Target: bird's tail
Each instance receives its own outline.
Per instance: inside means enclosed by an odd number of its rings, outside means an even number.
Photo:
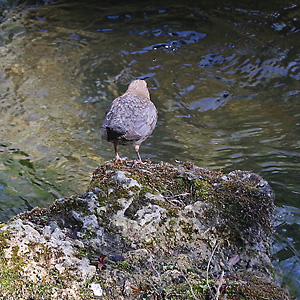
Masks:
[[[112,126],[107,126],[104,128],[103,129],[103,137],[109,141],[113,141],[112,142],[117,140],[122,136],[126,134],[126,131],[122,126],[116,125]]]

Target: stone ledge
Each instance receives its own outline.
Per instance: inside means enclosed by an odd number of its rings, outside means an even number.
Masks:
[[[274,193],[267,182],[257,174],[241,171],[235,171],[228,174],[207,170],[188,163],[175,166],[166,163],[156,164],[146,163],[138,164],[133,161],[109,162],[100,166],[94,171],[88,191],[83,195],[58,200],[47,209],[37,208],[19,215],[0,228],[0,294],[3,299],[108,299],[209,299],[290,299],[288,293],[274,282],[274,270],[270,260],[270,251],[273,228]]]

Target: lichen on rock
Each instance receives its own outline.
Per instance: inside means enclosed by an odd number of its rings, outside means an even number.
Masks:
[[[36,208],[17,216],[7,224],[0,228],[0,296],[5,297],[13,296],[22,299],[46,299],[96,299],[101,293],[101,299],[285,299],[290,299],[286,291],[274,283],[270,252],[273,224],[274,194],[268,183],[257,174],[237,170],[228,174],[200,168],[188,162],[175,166],[165,163],[155,164],[124,161],[104,163],[94,171],[88,191],[84,195],[58,200],[47,209]]]

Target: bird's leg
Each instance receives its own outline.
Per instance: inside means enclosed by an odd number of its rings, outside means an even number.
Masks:
[[[137,161],[140,162],[142,162],[139,152],[139,146],[141,145],[135,145],[135,149],[138,159]]]
[[[118,153],[117,148],[117,143],[114,143],[114,146],[116,158],[117,161],[121,160],[121,159]]]

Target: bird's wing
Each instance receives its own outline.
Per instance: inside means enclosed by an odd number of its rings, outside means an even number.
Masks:
[[[154,105],[154,104],[151,103],[148,108],[146,113],[144,114],[141,112],[139,115],[135,116],[135,121],[131,127],[127,132],[124,137],[129,140],[136,140],[136,141],[140,140],[142,141],[146,139],[153,131],[155,127],[157,119],[157,111]]]

